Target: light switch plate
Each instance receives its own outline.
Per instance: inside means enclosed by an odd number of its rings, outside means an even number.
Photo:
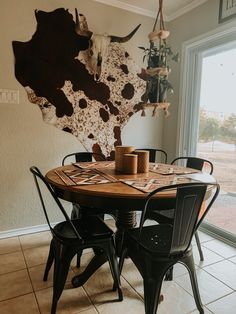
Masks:
[[[19,90],[7,89],[0,89],[0,103],[4,103],[19,104]]]

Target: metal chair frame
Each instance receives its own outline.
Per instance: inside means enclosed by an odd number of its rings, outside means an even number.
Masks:
[[[180,160],[186,161],[186,167],[192,168],[198,170],[202,170],[204,165],[204,163],[208,164],[210,168],[209,174],[212,174],[214,169],[214,167],[211,161],[197,157],[177,157],[170,163],[173,164],[174,164]]]
[[[63,158],[62,162],[62,166],[66,165],[65,164],[66,159],[73,156],[75,157],[75,161],[78,162],[91,162],[93,157],[98,160],[106,160],[106,158],[103,154],[99,153],[87,152],[75,152],[73,153],[68,154]]]
[[[187,269],[190,276],[195,302],[200,313],[204,313],[199,291],[192,252],[191,241],[194,234],[214,202],[218,195],[220,187],[217,183],[197,183],[186,183],[158,188],[147,196],[144,208],[142,212],[140,223],[138,228],[129,229],[125,231],[121,257],[119,263],[120,272],[122,269],[124,260],[127,255],[131,258],[143,278],[145,311],[146,314],[155,314],[157,310],[158,306],[163,278],[169,270],[178,262],[182,263]],[[160,224],[144,226],[144,222],[150,217],[149,212],[155,209],[155,202],[152,206],[152,198],[159,193],[172,189],[176,190],[176,200],[174,220],[173,224]],[[212,196],[204,213],[199,219],[199,214],[206,192],[211,187]]]
[[[76,254],[87,248],[92,248],[102,250],[106,254],[110,267],[114,282],[113,290],[118,290],[118,298],[121,302],[123,298],[120,282],[120,277],[115,249],[114,232],[97,216],[90,217],[88,218],[71,220],[67,214],[66,211],[51,186],[37,167],[34,166],[29,169],[33,175],[36,186],[43,210],[46,219],[52,235],[49,253],[44,274],[43,281],[47,280],[49,271],[54,261],[53,290],[53,296],[52,301],[51,314],[55,314],[58,302],[64,287],[68,273],[71,261]],[[53,228],[49,218],[39,181],[43,183],[53,198],[57,206],[64,217],[65,221],[57,223]]]
[[[162,159],[163,154],[164,156],[164,162],[166,165],[167,161],[167,155],[166,151],[165,151],[161,149],[148,148],[145,148],[141,150],[145,150],[149,151],[149,160],[150,162],[154,162],[156,161],[156,157],[157,153],[160,153],[161,155],[161,161]]]
[[[68,154],[63,158],[62,162],[62,166],[64,166],[66,161],[68,158],[73,156],[75,158],[75,162],[92,162],[93,158],[93,157],[98,160],[104,161],[107,159],[106,158],[103,154],[99,153],[89,152],[75,152],[73,153]],[[89,211],[91,215],[95,213],[89,209],[90,208],[80,206],[79,204],[73,203],[72,206],[71,218],[73,219],[82,218],[85,212],[87,215]],[[81,259],[82,251],[77,253],[77,261],[76,263],[78,268],[80,267],[80,263]],[[97,213],[100,217],[104,218],[104,212],[98,211],[97,210]]]
[[[198,170],[202,170],[204,166],[204,163],[208,164],[210,168],[209,174],[212,174],[214,169],[214,167],[211,161],[197,157],[177,157],[170,163],[173,164],[174,164],[179,161],[186,161],[186,167],[192,168]],[[199,253],[200,257],[200,261],[204,261],[204,257],[198,233],[196,230],[195,237],[195,238]]]

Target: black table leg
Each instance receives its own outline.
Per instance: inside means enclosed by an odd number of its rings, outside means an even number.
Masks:
[[[72,278],[72,283],[73,287],[77,287],[81,286],[94,274],[96,270],[100,268],[107,260],[106,254],[102,251],[101,250],[99,254],[98,250],[95,255],[89,263],[85,269],[81,274],[77,275]]]

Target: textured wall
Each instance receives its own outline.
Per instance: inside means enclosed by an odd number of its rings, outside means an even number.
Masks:
[[[30,165],[36,165],[44,172],[59,165],[63,156],[68,153],[84,149],[75,137],[43,122],[39,108],[35,105],[29,102],[24,89],[17,81],[14,74],[14,59],[12,45],[12,40],[29,41],[36,28],[36,23],[33,10],[38,9],[50,11],[60,7],[68,8],[72,13],[76,7],[86,15],[90,28],[96,30],[101,33],[105,32],[120,35],[124,34],[138,24],[143,24],[131,42],[125,44],[125,48],[139,65],[142,66],[142,55],[137,46],[147,44],[147,36],[153,25],[152,19],[98,3],[91,0],[49,0],[20,0],[1,0],[0,7],[0,36],[1,40],[0,59],[0,88],[20,90],[20,104],[0,104],[0,123],[1,127],[0,140],[1,145],[0,154],[0,232],[2,231],[44,224],[45,221],[38,203],[38,198],[29,169]],[[154,119],[149,117],[141,118],[139,114],[133,116],[122,132],[122,139],[124,144],[133,144],[137,147],[149,146],[154,147],[161,146],[162,134],[162,112],[159,117]]]

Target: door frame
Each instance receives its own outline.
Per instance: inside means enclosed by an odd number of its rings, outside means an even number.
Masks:
[[[222,26],[217,27],[216,29],[183,43],[182,46],[182,58],[180,82],[180,89],[177,130],[177,143],[176,156],[196,156],[197,150],[198,129],[199,121],[200,90],[201,84],[202,61],[204,57],[212,55],[222,51],[226,48],[227,50],[236,47],[236,21]],[[209,234],[221,240],[234,246],[236,246],[236,236],[209,223],[203,222],[201,225],[200,229]]]

